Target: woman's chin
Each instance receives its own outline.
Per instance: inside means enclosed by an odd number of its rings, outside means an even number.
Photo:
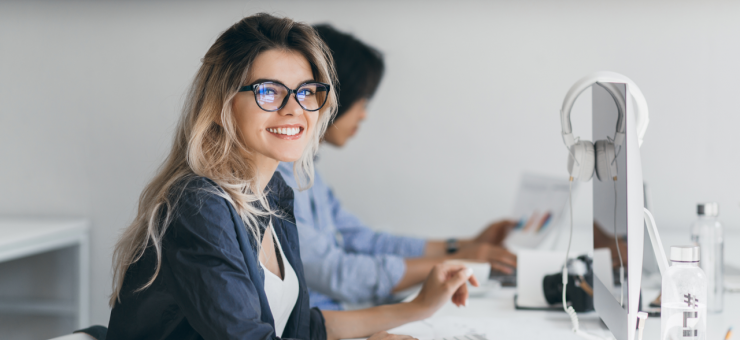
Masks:
[[[298,160],[299,160],[302,155],[303,154],[285,153],[280,153],[275,155],[272,158],[280,162],[288,162],[286,163],[294,162]]]

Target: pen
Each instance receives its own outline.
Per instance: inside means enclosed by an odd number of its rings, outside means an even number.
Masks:
[[[730,327],[727,332],[725,337],[724,340],[730,340],[730,339],[732,335],[732,327]]]

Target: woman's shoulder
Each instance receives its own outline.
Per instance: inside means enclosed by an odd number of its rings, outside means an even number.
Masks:
[[[217,190],[222,192],[222,190],[218,184],[214,181],[209,178],[202,176],[187,176],[180,179],[172,186],[173,190],[180,190],[184,193],[188,193],[192,194],[213,192]]]
[[[178,249],[189,244],[199,244],[203,247],[220,244],[224,246],[223,242],[228,239],[236,242],[239,231],[243,226],[241,219],[236,211],[227,199],[221,188],[213,181],[205,177],[193,177],[180,181],[171,188],[167,209],[169,213],[162,216],[165,227],[165,231],[163,241],[173,249]]]
[[[169,202],[173,211],[179,215],[190,215],[207,213],[212,214],[217,213],[230,215],[230,205],[227,199],[227,195],[216,182],[206,177],[200,176],[192,176],[183,178],[173,185],[169,193]]]
[[[266,192],[268,200],[272,206],[280,215],[285,215],[290,221],[295,221],[293,203],[294,205],[294,190],[286,182],[280,172],[276,171],[267,186]]]

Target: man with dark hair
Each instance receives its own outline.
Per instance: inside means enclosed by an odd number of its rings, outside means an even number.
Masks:
[[[489,262],[494,270],[510,274],[516,265],[516,257],[500,245],[506,234],[515,224],[511,221],[502,221],[491,224],[475,239],[465,240],[430,241],[416,238],[396,236],[386,233],[372,231],[355,216],[344,209],[320,176],[316,172],[313,187],[305,191],[299,191],[293,172],[293,163],[281,163],[277,169],[295,192],[294,209],[301,247],[301,257],[309,290],[311,306],[323,309],[342,309],[342,303],[358,304],[371,302],[376,304],[388,302],[394,292],[403,290],[423,281],[434,265],[449,259],[469,259]],[[337,115],[325,133],[324,141],[337,147],[343,146],[356,132],[360,122],[365,118],[367,102],[374,94],[383,76],[384,65],[381,53],[350,35],[338,31],[331,26],[326,24],[313,26],[332,51],[338,78],[339,107]]]

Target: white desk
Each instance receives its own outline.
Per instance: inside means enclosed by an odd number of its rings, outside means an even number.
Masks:
[[[458,308],[451,304],[447,304],[432,317],[423,321],[411,323],[392,330],[390,333],[411,335],[422,340],[435,339],[472,333],[485,334],[488,340],[525,339],[542,339],[553,340],[564,339],[577,340],[582,339],[570,331],[572,327],[570,320],[564,312],[528,311],[514,309],[513,298],[516,288],[502,288],[488,294],[484,297],[470,297],[467,307]],[[740,293],[725,293],[725,311],[720,314],[708,314],[708,340],[723,340],[725,333],[733,323],[737,328],[740,324]],[[596,313],[579,313],[579,318],[581,329],[603,336],[610,336],[608,330],[603,329]],[[644,340],[660,339],[660,317],[653,317],[648,319],[644,333]]]
[[[408,324],[390,331],[390,333],[411,335],[423,340],[463,335],[467,333],[484,333],[489,340],[524,339],[541,339],[554,340],[563,339],[576,340],[583,339],[571,332],[571,322],[567,314],[561,311],[554,312],[515,310],[513,299],[516,288],[500,288],[489,291],[484,297],[470,297],[467,307],[457,308],[449,302],[433,316],[425,320]],[[740,324],[740,292],[725,292],[724,312],[720,314],[709,314],[707,324],[708,334],[707,340],[722,340],[728,328],[734,325],[735,330],[733,339],[740,339],[738,328]],[[725,255],[726,262],[740,267],[740,233],[734,231],[726,231],[725,246],[726,250]],[[596,313],[579,313],[580,329],[603,336],[611,336],[609,331],[604,329]],[[668,250],[670,245],[688,244],[688,228],[677,230],[669,229],[660,231],[664,247]],[[647,340],[660,339],[660,317],[650,317],[647,322],[643,339]]]
[[[78,328],[89,327],[89,296],[90,268],[89,245],[89,222],[83,219],[17,218],[0,218],[0,263],[68,247],[78,246],[77,296],[74,302],[64,301],[33,300],[27,299],[0,300],[0,311],[22,313],[76,315]]]

